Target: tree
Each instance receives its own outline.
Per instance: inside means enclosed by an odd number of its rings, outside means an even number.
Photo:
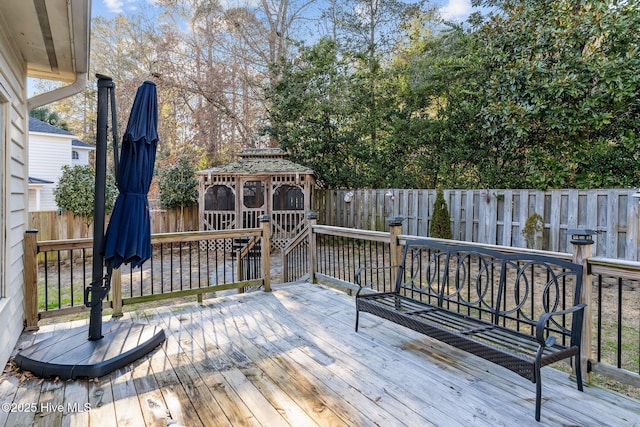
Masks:
[[[159,195],[161,207],[165,209],[180,208],[180,231],[184,230],[184,208],[193,206],[197,203],[198,197],[198,193],[197,189],[198,181],[195,174],[195,170],[190,161],[189,157],[185,155],[179,157],[175,164],[164,167],[159,170],[158,179]]]
[[[39,107],[34,109],[29,112],[30,117],[35,118],[43,122],[59,128],[66,131],[69,131],[69,127],[66,121],[61,119],[60,115],[56,111],[51,111],[45,107]]]
[[[478,58],[474,36],[459,25],[438,25],[437,17],[428,13],[408,23],[406,40],[397,50],[387,76],[387,82],[395,81],[395,88],[386,92],[397,94],[395,99],[387,97],[384,103],[393,117],[387,121],[392,123],[389,140],[386,171],[394,172],[395,180],[386,185],[424,188],[467,188],[476,186],[482,179],[478,172],[479,165],[488,159],[479,149],[483,136],[481,126],[477,119],[482,107],[481,88],[485,75],[482,58]]]
[[[446,239],[452,239],[452,234],[450,221],[451,221],[443,191],[440,187],[436,194],[436,199],[434,203],[434,209],[430,226],[430,237]]]
[[[352,58],[340,55],[334,42],[326,37],[311,47],[300,46],[298,58],[283,64],[280,70],[281,78],[268,92],[270,126],[264,130],[278,142],[282,148],[290,153],[292,160],[312,168],[316,173],[320,185],[329,188],[370,187],[371,169],[375,168],[376,159],[362,135],[364,126],[360,122],[362,116],[356,111],[358,103],[354,99],[360,95],[356,92],[357,77],[352,72]]]
[[[66,211],[71,211],[74,215],[84,219],[88,228],[93,221],[94,217],[95,181],[95,169],[87,165],[81,165],[71,166],[65,165],[63,168],[63,173],[54,191],[55,200],[58,207]],[[108,173],[106,183],[105,206],[105,213],[110,214],[113,208],[117,194],[117,190],[113,176]]]
[[[485,127],[487,149],[500,154],[500,162],[486,162],[483,166],[500,165],[500,170],[491,171],[498,180],[494,184],[513,187],[520,184],[517,175],[524,177],[523,186],[541,188],[639,185],[640,179],[637,166],[638,150],[637,137],[640,133],[640,104],[636,101],[640,88],[640,36],[640,11],[636,2],[619,1],[607,2],[578,2],[571,0],[520,2],[490,0],[477,2],[494,10],[492,18],[481,25],[476,33],[479,49],[490,76],[483,85],[484,106],[480,115]]]

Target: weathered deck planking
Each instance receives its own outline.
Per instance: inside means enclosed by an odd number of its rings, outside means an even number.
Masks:
[[[640,402],[591,386],[581,394],[565,372],[544,367],[542,421],[534,422],[534,385],[509,371],[374,316],[362,315],[360,333],[354,333],[354,299],[332,288],[304,283],[280,285],[271,293],[251,293],[208,300],[202,305],[195,303],[144,309],[127,314],[122,320],[163,326],[167,336],[165,343],[145,357],[100,379],[65,381],[43,380],[15,372],[5,372],[0,379],[0,403],[36,407],[38,411],[0,411],[0,425],[83,426],[262,426],[499,426],[526,425],[632,426],[640,423]],[[42,327],[38,333],[24,333],[17,347],[28,346],[78,322]]]

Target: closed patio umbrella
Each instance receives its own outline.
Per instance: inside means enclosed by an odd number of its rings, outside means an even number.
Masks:
[[[112,269],[125,262],[138,267],[151,256],[149,205],[147,195],[153,174],[158,137],[157,132],[157,101],[156,88],[154,82],[144,82],[137,92],[123,139],[121,156],[115,156],[117,182],[120,193],[116,201],[106,236],[104,232],[108,106],[111,101],[114,134],[117,134],[115,115],[115,85],[110,77],[98,74],[98,99],[96,147],[96,169],[95,192],[93,280],[90,287],[85,288],[85,305],[90,308],[89,335],[87,340],[81,328],[68,329],[48,339],[43,340],[18,353],[14,358],[19,367],[42,377],[59,377],[63,379],[82,377],[100,377],[127,365],[153,350],[165,339],[164,331],[158,326],[128,322],[109,321],[103,331],[102,316],[103,300],[109,292]],[[107,275],[104,276],[104,260],[107,265]],[[117,145],[114,137],[114,147],[117,154]]]
[[[140,266],[151,257],[150,224],[149,205],[147,196],[153,175],[158,140],[157,127],[158,116],[156,86],[153,82],[145,81],[138,89],[132,107],[127,126],[122,141],[122,147],[118,162],[118,169],[116,173],[116,180],[119,191],[105,236],[103,246],[104,259],[109,269],[118,267],[123,263],[130,263],[132,268]]]

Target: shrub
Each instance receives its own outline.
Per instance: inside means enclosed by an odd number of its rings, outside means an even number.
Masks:
[[[444,197],[443,189],[438,189],[437,191],[433,214],[430,229],[430,236],[434,238],[453,239],[452,234],[450,220],[451,222],[446,201]]]
[[[524,227],[521,232],[525,239],[527,248],[532,249],[542,249],[542,243],[543,238],[541,234],[543,229],[544,221],[542,217],[538,214],[534,212],[527,219]]]
[[[65,165],[63,168],[63,173],[54,191],[54,195],[57,206],[61,209],[66,211],[70,211],[76,216],[83,218],[88,226],[93,222],[94,215],[95,173],[95,169],[88,165],[80,165],[72,166]],[[114,177],[108,174],[106,180],[105,213],[108,214],[112,211],[117,193]]]

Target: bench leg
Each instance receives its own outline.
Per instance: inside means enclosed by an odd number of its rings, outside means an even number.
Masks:
[[[540,422],[541,402],[541,393],[542,389],[541,380],[541,373],[540,364],[537,360],[534,367],[535,382],[536,384],[536,399],[535,406],[536,404],[535,413],[535,417],[536,421]]]
[[[358,332],[359,318],[359,310],[356,310],[356,317],[355,326],[355,330],[356,334]]]

